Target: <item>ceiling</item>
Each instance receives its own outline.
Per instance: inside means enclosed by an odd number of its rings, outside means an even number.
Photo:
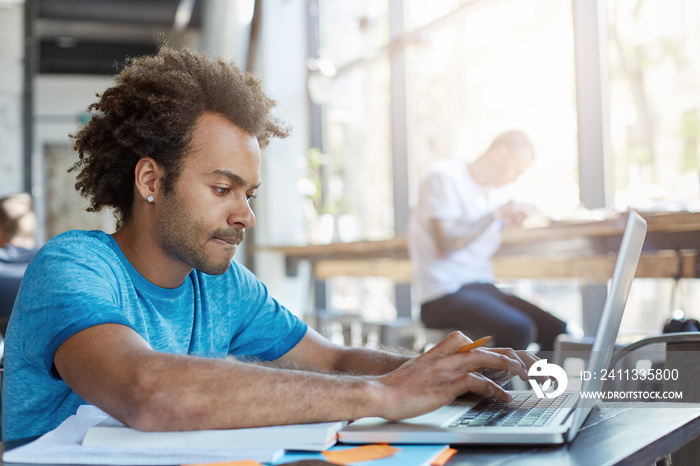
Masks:
[[[36,0],[37,6],[36,11],[38,17],[43,19],[132,24],[167,26],[173,26],[175,19],[175,15],[179,5],[185,8],[191,7],[193,25],[198,26],[202,1],[159,0]]]
[[[172,44],[182,41],[185,36],[198,34],[201,24],[203,0],[26,0],[25,4],[34,11],[33,34],[38,44],[38,72],[44,74],[114,74],[123,64],[126,57],[132,57],[156,52],[165,39]]]

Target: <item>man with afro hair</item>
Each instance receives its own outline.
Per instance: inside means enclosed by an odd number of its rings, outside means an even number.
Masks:
[[[265,285],[232,258],[245,233],[256,221],[249,204],[260,184],[261,149],[273,137],[287,137],[288,129],[270,114],[275,103],[263,93],[259,80],[231,63],[186,50],[177,51],[164,47],[157,55],[132,59],[90,109],[94,117],[73,136],[78,155],[76,188],[90,201],[89,211],[112,208],[117,220],[116,233],[71,230],[52,239],[40,250],[27,272],[7,330],[3,403],[4,440],[40,435],[56,427],[82,404],[93,404],[128,425],[143,430],[190,430],[245,427],[353,419],[369,415],[399,420],[432,411],[467,391],[508,400],[499,382],[483,376],[481,369],[495,369],[506,377],[525,376],[533,357],[505,348],[457,353],[470,339],[456,332],[424,355],[412,357],[377,350],[341,347],[328,342],[269,295]]]

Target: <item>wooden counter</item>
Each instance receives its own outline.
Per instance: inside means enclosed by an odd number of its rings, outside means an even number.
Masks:
[[[577,279],[595,281],[605,281],[610,278],[626,221],[626,213],[605,221],[559,222],[543,228],[508,227],[504,229],[502,246],[494,258],[495,275],[501,279],[531,278],[536,279]],[[299,261],[311,261],[315,278],[322,280],[335,276],[385,276],[400,282],[409,282],[411,278],[411,265],[408,255],[408,243],[406,237],[395,237],[388,240],[301,246],[259,247],[254,251],[272,251],[284,254],[288,275],[295,275]],[[648,223],[648,232],[637,273],[637,277],[660,278],[700,278],[700,272],[696,258],[700,245],[700,213],[690,212],[641,213]]]

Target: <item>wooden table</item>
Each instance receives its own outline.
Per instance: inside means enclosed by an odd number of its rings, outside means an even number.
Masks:
[[[627,214],[621,214],[614,219],[595,221],[554,223],[547,227],[535,228],[508,227],[504,230],[502,246],[494,258],[495,275],[500,279],[530,278],[535,279],[576,279],[602,282],[610,278],[626,222]],[[301,246],[257,247],[254,251],[273,251],[284,255],[288,275],[295,275],[300,261],[312,262],[315,279],[322,280],[336,276],[384,276],[400,283],[411,282],[411,265],[408,255],[408,240],[404,237],[395,237],[388,240]],[[696,259],[700,246],[700,213],[690,212],[669,213],[641,213],[648,223],[648,232],[637,273],[637,277],[658,278],[700,278],[700,265]]]
[[[448,466],[485,465],[501,465],[508,464],[545,466],[578,465],[594,466],[601,465],[652,465],[658,459],[675,452],[695,439],[700,438],[700,403],[604,403],[594,408],[574,442],[568,445],[552,446],[488,446],[458,447],[458,453],[448,462]],[[19,445],[27,441],[15,441],[0,445],[1,450]],[[326,465],[331,463],[315,462]]]

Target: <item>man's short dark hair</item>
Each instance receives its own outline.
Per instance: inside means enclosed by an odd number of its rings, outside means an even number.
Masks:
[[[203,112],[214,112],[223,116],[247,133],[256,137],[262,148],[268,144],[270,137],[287,137],[289,129],[270,113],[276,103],[264,94],[259,80],[230,62],[208,58],[206,54],[185,50],[177,51],[164,46],[157,55],[129,59],[125,68],[115,77],[115,85],[104,91],[97,102],[87,108],[95,112],[90,121],[71,137],[80,158],[69,171],[79,170],[75,187],[90,203],[88,211],[100,211],[104,206],[113,207],[118,228],[131,217],[134,185],[134,168],[142,157],[152,157],[166,172],[162,180],[165,195],[171,191],[180,173],[181,163],[188,150],[194,125]]]
[[[495,137],[491,144],[491,148],[500,145],[505,145],[510,151],[525,150],[529,150],[534,152],[533,144],[525,133],[519,130],[511,130],[504,132]]]

